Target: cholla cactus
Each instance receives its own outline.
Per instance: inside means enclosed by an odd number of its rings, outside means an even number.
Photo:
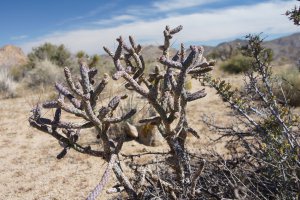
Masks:
[[[190,125],[186,117],[186,108],[188,103],[206,96],[204,89],[201,89],[195,93],[191,93],[185,90],[184,86],[188,75],[193,75],[202,76],[213,69],[214,61],[208,63],[203,56],[204,51],[203,47],[190,46],[190,53],[186,56],[186,52],[183,44],[181,44],[181,48],[173,58],[169,58],[170,41],[173,35],[182,30],[182,25],[172,29],[168,25],[164,31],[164,44],[159,47],[162,51],[162,55],[159,60],[163,67],[156,66],[147,79],[144,73],[145,65],[143,57],[141,53],[141,46],[136,44],[133,37],[129,36],[130,46],[127,46],[122,37],[117,38],[118,46],[114,54],[106,47],[103,48],[112,58],[117,72],[113,76],[114,79],[124,78],[127,81],[126,88],[135,91],[144,97],[156,111],[157,115],[149,118],[141,119],[139,123],[151,123],[157,125],[162,135],[167,142],[170,148],[170,152],[176,161],[175,167],[178,183],[182,187],[174,192],[175,197],[181,193],[187,194],[194,190],[192,189],[197,179],[192,173],[190,167],[188,154],[185,147],[186,136],[190,133],[199,138],[198,134]],[[175,188],[174,184],[165,183],[165,185],[172,184]]]
[[[128,96],[115,96],[106,106],[98,107],[98,99],[108,82],[109,78],[107,74],[104,74],[104,78],[96,85],[94,80],[97,70],[93,68],[89,69],[85,63],[81,63],[80,72],[81,78],[75,82],[72,77],[70,70],[66,67],[64,70],[67,84],[67,87],[59,83],[56,83],[55,87],[59,94],[57,100],[39,104],[32,110],[33,114],[29,119],[30,125],[39,130],[49,134],[57,139],[63,147],[63,150],[58,154],[57,158],[60,159],[64,157],[69,149],[73,149],[79,152],[93,156],[101,157],[109,163],[108,169],[105,173],[101,182],[96,188],[96,190],[92,193],[90,199],[94,199],[101,191],[107,180],[110,168],[112,168],[120,182],[123,183],[125,188],[133,198],[136,196],[131,185],[121,170],[116,157],[122,146],[123,140],[117,141],[110,141],[107,132],[111,124],[123,121],[131,117],[137,111],[133,109],[123,116],[114,116],[114,112],[118,106],[120,101]],[[84,147],[77,143],[81,129],[96,128],[98,134],[97,137],[101,138],[104,144],[103,151],[94,150],[89,146]],[[80,118],[84,119],[85,123],[80,123],[66,122],[61,119],[62,111],[72,114]],[[47,109],[56,109],[54,119],[47,119],[42,117],[42,108]]]
[[[204,51],[203,47],[190,46],[190,52],[188,56],[185,55],[185,49],[182,43],[181,48],[171,60],[169,57],[170,39],[182,29],[182,25],[172,30],[167,26],[164,32],[164,43],[160,48],[162,51],[162,55],[159,60],[163,67],[156,66],[147,79],[144,73],[145,65],[143,57],[141,53],[142,47],[136,44],[133,38],[129,36],[130,47],[126,45],[121,36],[117,40],[119,44],[114,54],[106,47],[103,49],[112,57],[116,70],[113,79],[124,78],[127,82],[125,86],[128,90],[132,90],[143,96],[153,107],[158,115],[143,119],[140,119],[139,123],[150,123],[157,126],[170,148],[170,152],[175,161],[174,169],[176,173],[177,179],[177,183],[172,183],[155,176],[150,172],[143,176],[161,184],[171,195],[174,198],[184,195],[184,197],[193,197],[196,193],[195,189],[200,175],[204,167],[204,162],[199,165],[197,170],[193,173],[189,162],[190,158],[185,147],[186,136],[190,133],[199,138],[198,133],[189,125],[186,115],[186,108],[188,103],[206,96],[204,89],[191,93],[185,90],[184,86],[188,75],[195,76],[202,76],[213,69],[214,62],[207,62],[203,55]],[[68,67],[64,69],[67,85],[67,87],[57,82],[55,86],[59,94],[57,100],[39,104],[32,110],[33,114],[29,119],[30,125],[35,128],[49,134],[57,139],[63,147],[62,152],[58,154],[57,159],[63,158],[67,154],[68,150],[73,149],[79,152],[95,156],[101,157],[109,163],[100,183],[90,195],[87,199],[94,199],[102,190],[109,177],[110,168],[111,168],[131,199],[136,199],[142,196],[144,192],[143,181],[133,187],[120,168],[118,156],[121,149],[123,141],[113,141],[109,139],[108,130],[111,124],[121,122],[131,117],[137,111],[133,109],[123,116],[114,117],[114,112],[118,106],[119,102],[127,96],[116,96],[105,106],[99,107],[97,99],[100,96],[108,81],[108,75],[105,74],[101,82],[96,85],[94,80],[97,70],[88,68],[85,63],[81,63],[80,72],[81,78],[75,82]],[[81,130],[93,127],[96,129],[99,137],[103,140],[103,151],[94,150],[89,146],[84,147],[77,143]],[[62,111],[72,114],[80,118],[84,119],[85,123],[64,122],[61,118]],[[54,119],[47,119],[42,117],[42,108],[47,109],[56,109]]]

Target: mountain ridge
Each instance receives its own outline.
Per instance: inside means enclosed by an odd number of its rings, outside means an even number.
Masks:
[[[274,55],[274,62],[281,62],[298,63],[300,55],[300,32],[289,35],[268,41],[264,41],[263,44],[266,48],[272,48]],[[11,45],[4,45],[0,50],[0,67],[11,67],[26,64],[28,59],[20,47],[15,46]],[[204,49],[204,55],[206,56],[216,52],[221,52],[224,58],[221,57],[221,61],[227,59],[233,51],[242,46],[248,43],[246,40],[238,39],[234,40],[220,43],[215,46],[209,46],[203,45]],[[142,52],[144,55],[145,61],[149,63],[154,62],[161,56],[161,51],[158,46],[152,45],[147,45],[143,47]],[[174,48],[170,48],[170,55],[174,55],[178,51]],[[104,54],[105,55],[100,56],[109,63],[110,58]]]

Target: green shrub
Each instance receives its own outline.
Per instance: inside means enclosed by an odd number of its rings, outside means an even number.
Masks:
[[[81,50],[82,51],[78,51],[76,54],[76,58],[80,59],[84,58],[88,58],[88,56],[85,52]]]
[[[25,83],[28,87],[33,88],[43,87],[46,86],[53,85],[56,81],[61,80],[62,76],[62,71],[59,67],[48,60],[45,60],[41,61],[35,62],[35,68],[26,73],[26,77],[24,80]]]
[[[47,59],[48,60],[60,67],[64,67],[69,65],[70,63],[71,53],[66,49],[64,45],[59,45],[59,46],[51,44],[52,43],[46,43],[36,48],[33,48],[32,52],[28,54],[29,61],[28,65],[33,68],[36,66],[34,65],[36,62],[37,61],[42,61]]]
[[[100,56],[96,54],[95,54],[92,56],[90,56],[83,51],[82,50],[76,53],[76,57],[78,60],[79,61],[81,60],[86,62],[87,63],[89,67],[95,67],[99,65],[100,63]]]
[[[247,57],[240,54],[234,56],[233,57],[226,61],[221,64],[221,69],[225,71],[225,72],[232,73],[236,74],[248,71],[251,66],[252,58]]]
[[[0,68],[0,93],[2,97],[7,98],[15,97],[17,96],[16,89],[17,84],[9,74],[8,70],[5,68]]]

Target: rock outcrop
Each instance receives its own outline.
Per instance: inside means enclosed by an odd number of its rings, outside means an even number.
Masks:
[[[27,60],[27,56],[24,53],[21,48],[11,45],[7,45],[1,48],[0,49],[0,67],[5,67],[10,68],[12,67],[21,65],[26,64]]]

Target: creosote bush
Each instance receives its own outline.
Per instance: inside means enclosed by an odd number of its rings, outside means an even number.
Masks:
[[[238,54],[234,56],[223,62],[220,67],[223,71],[230,73],[236,74],[245,72],[249,70],[251,66],[251,61],[252,59],[248,57],[246,57],[240,54]]]
[[[70,62],[71,54],[65,47],[64,45],[59,45],[59,46],[51,44],[52,43],[46,43],[38,47],[34,48],[33,48],[32,52],[28,54],[29,63],[27,64],[29,68],[33,68],[36,66],[36,62],[47,60],[51,61],[54,64],[60,67],[62,67],[69,66]]]
[[[9,74],[8,69],[4,68],[1,68],[0,71],[0,97],[9,98],[18,96],[17,95],[17,90],[16,92],[17,84]]]
[[[275,94],[273,84],[273,76],[270,64],[271,60],[270,51],[262,46],[262,41],[258,35],[248,35],[249,44],[243,48],[244,55],[253,58],[250,69],[247,71],[245,79],[245,90],[242,95],[231,88],[230,84],[224,81],[207,78],[208,83],[217,90],[224,102],[228,103],[231,108],[236,111],[235,115],[238,119],[234,125],[227,127],[221,127],[206,121],[209,126],[214,128],[221,134],[220,138],[227,137],[232,147],[232,155],[234,162],[239,162],[239,165],[235,165],[236,169],[227,168],[231,175],[235,177],[230,180],[231,184],[235,183],[244,187],[240,192],[248,199],[296,199],[299,194],[300,189],[299,180],[300,171],[299,152],[300,132],[299,127],[300,117],[293,112],[286,99],[282,103],[282,99],[278,99]],[[246,127],[243,129],[237,127]]]

